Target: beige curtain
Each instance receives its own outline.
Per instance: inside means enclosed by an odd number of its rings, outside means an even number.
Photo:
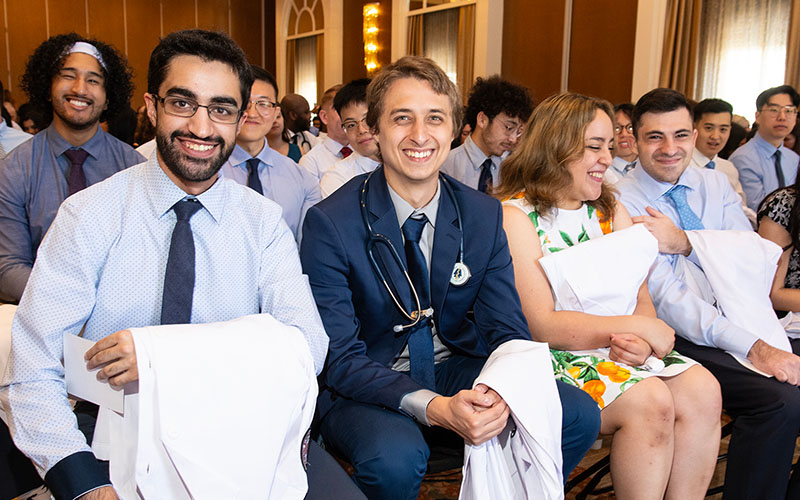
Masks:
[[[324,87],[324,52],[323,35],[317,35],[316,40],[316,103],[319,103],[322,95],[326,89]]]
[[[659,83],[660,87],[668,87],[684,93],[687,97],[694,98],[695,83],[701,23],[702,0],[669,0],[667,14],[665,35]]]
[[[787,46],[785,83],[791,85],[796,89],[800,89],[800,0],[792,0],[789,20]]]
[[[423,55],[423,15],[416,15],[408,17],[407,49],[406,53],[409,55]]]
[[[292,39],[287,41],[287,57],[286,61],[287,79],[287,88],[286,93],[291,93],[295,92],[295,76],[296,54],[296,40]]]
[[[474,50],[475,28],[475,4],[460,7],[459,12],[457,54],[457,76],[458,80],[457,84],[461,93],[462,97],[466,96],[472,85],[474,74]]]
[[[792,74],[797,82],[797,69],[792,73],[789,67],[792,51],[797,55],[800,24],[793,30],[789,29],[792,2],[797,0],[702,0],[702,26],[694,95],[696,99],[715,97],[724,99],[733,105],[735,114],[742,115],[751,120],[755,111],[755,98],[762,90],[790,81]],[[793,34],[796,40],[787,47],[787,42]]]

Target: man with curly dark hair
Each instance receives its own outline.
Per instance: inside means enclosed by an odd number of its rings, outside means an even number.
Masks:
[[[440,169],[469,186],[484,192],[489,188],[499,183],[499,168],[502,161],[517,144],[533,108],[533,102],[528,89],[503,79],[497,74],[486,79],[478,77],[470,92],[465,112],[465,123],[471,127],[472,132],[462,145],[453,150]]]
[[[143,157],[127,145],[101,130],[98,124],[102,120],[114,117],[120,111],[128,108],[133,89],[130,69],[124,57],[108,44],[71,33],[51,37],[39,46],[30,57],[22,81],[22,88],[28,94],[31,105],[52,121],[50,126],[16,149],[0,165],[0,302],[18,302],[27,283],[39,245],[53,220],[62,201],[77,191],[102,180],[123,169],[144,161]]]

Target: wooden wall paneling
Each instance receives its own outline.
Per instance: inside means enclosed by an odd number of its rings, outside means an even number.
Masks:
[[[379,47],[378,59],[381,67],[385,66],[391,63],[392,18],[392,0],[380,0],[379,35],[378,34]],[[363,64],[363,52],[362,54],[362,66]]]
[[[376,0],[360,0],[344,2],[343,21],[343,84],[355,79],[368,77],[364,63],[363,20],[363,6]],[[380,16],[378,22],[379,28],[378,43],[379,47],[378,60],[382,67],[391,62],[391,46],[392,4],[391,0],[380,0]]]
[[[231,0],[231,36],[242,48],[247,56],[249,63],[262,66],[262,56],[264,48],[261,35],[262,27],[261,1],[247,0]]]
[[[158,0],[141,1],[127,0],[126,5],[127,30],[128,42],[128,60],[134,72],[134,79],[135,89],[131,105],[135,110],[144,103],[143,96],[147,89],[147,73],[150,56],[160,39],[160,16]]]
[[[86,5],[84,0],[46,0],[48,9],[49,29],[50,36],[66,33],[73,31],[83,36],[87,36],[86,25]]]
[[[271,71],[275,76],[277,71],[276,22],[275,16],[276,8],[276,0],[262,0],[264,4],[264,39],[265,60],[264,65],[266,69]]]
[[[10,78],[8,48],[6,42],[8,33],[4,30],[0,35],[0,81],[2,81],[4,88],[10,91],[14,96],[14,92],[18,90],[18,82]],[[22,103],[22,101],[14,99],[18,107]]]
[[[529,87],[536,103],[560,90],[565,0],[505,0],[503,16],[503,42],[502,73],[505,78]]]
[[[196,23],[195,0],[161,0],[162,8],[162,12],[163,34],[165,35],[171,32],[186,29],[191,29],[196,27]],[[159,9],[159,1],[150,0],[148,3],[155,4],[154,8]]]
[[[576,0],[573,5],[568,87],[570,91],[604,98],[615,104],[630,101],[636,29],[637,0]]]
[[[197,8],[197,27],[203,29],[218,31],[229,32],[229,0],[199,0],[196,2]]]
[[[9,82],[4,82],[11,90],[12,96],[18,106],[27,101],[27,97],[19,87],[19,80],[24,72],[27,61],[34,49],[47,39],[46,8],[44,0],[38,0],[25,2],[19,1],[5,1],[7,11],[8,49],[10,56],[11,68]]]
[[[91,37],[112,45],[120,52],[126,54],[126,34],[124,4],[123,0],[88,0],[89,33]],[[128,1],[128,10],[133,2]]]
[[[363,6],[368,0],[355,1],[345,2],[343,9],[343,56],[342,69],[343,83],[359,78],[363,78],[367,76],[366,69],[364,65],[363,38]]]

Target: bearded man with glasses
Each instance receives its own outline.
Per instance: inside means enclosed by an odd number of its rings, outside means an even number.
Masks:
[[[765,90],[759,95],[756,101],[757,110],[755,116],[755,121],[758,126],[758,131],[752,139],[733,153],[729,158],[739,171],[739,178],[746,196],[747,205],[756,211],[762,200],[770,193],[780,187],[790,186],[795,183],[800,158],[796,153],[783,145],[784,138],[791,132],[796,123],[797,109],[800,104],[800,96],[794,88],[788,85],[783,85]]]
[[[316,178],[289,158],[270,148],[265,136],[271,128],[276,117],[281,111],[277,101],[277,83],[273,75],[261,67],[251,66],[254,80],[244,122],[236,139],[236,144],[230,156],[221,169],[220,175],[247,186],[278,204],[282,209],[283,218],[299,243],[301,236],[301,230],[306,211],[321,199],[319,184]]]

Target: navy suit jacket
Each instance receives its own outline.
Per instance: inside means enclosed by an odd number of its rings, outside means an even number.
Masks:
[[[325,369],[321,376],[320,415],[325,416],[336,396],[378,405],[398,411],[403,395],[423,388],[406,374],[390,369],[406,345],[409,331],[393,332],[393,325],[409,323],[397,309],[372,267],[366,250],[369,237],[361,212],[359,198],[367,174],[356,177],[308,211],[304,224],[301,257],[303,268],[308,277],[326,331],[330,338],[329,351]],[[442,189],[435,228],[431,259],[430,288],[434,319],[440,339],[451,352],[465,356],[484,357],[501,344],[511,339],[531,339],[515,287],[512,263],[502,223],[502,209],[498,201],[447,176],[461,211],[464,233],[464,259],[473,276],[461,287],[450,284],[451,273],[457,260],[462,233],[458,225],[455,207],[447,189]],[[366,199],[368,216],[374,232],[389,237],[405,265],[403,241],[394,206],[389,195],[383,168],[379,167],[370,180]],[[385,245],[377,244],[373,252],[390,285],[409,311],[415,310],[405,277]],[[474,321],[467,318],[468,311],[474,311]]]

